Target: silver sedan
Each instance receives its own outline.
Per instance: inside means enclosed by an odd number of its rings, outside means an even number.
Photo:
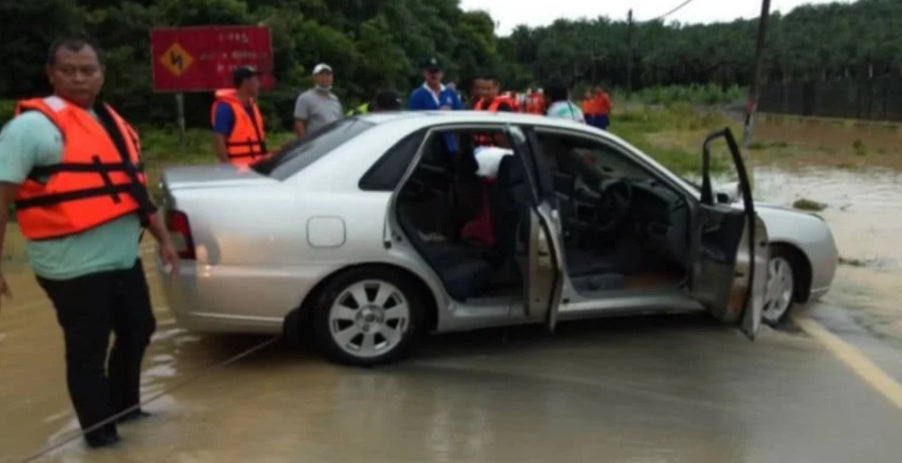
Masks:
[[[557,321],[616,315],[703,310],[754,338],[762,318],[777,323],[794,303],[812,300],[828,291],[838,258],[829,227],[814,215],[754,204],[742,158],[728,129],[706,139],[701,186],[692,185],[618,137],[579,123],[520,114],[441,111],[373,114],[341,120],[250,169],[223,166],[173,168],[163,173],[163,209],[169,229],[179,241],[182,264],[178,274],[162,278],[170,309],[183,326],[194,331],[279,334],[288,328],[309,335],[322,354],[336,362],[363,365],[391,362],[409,353],[419,334],[529,323],[544,324],[553,330]],[[736,198],[715,191],[708,167],[715,153],[726,153],[738,182]]]

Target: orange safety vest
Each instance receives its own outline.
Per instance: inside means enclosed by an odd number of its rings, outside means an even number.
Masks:
[[[486,104],[487,99],[481,98],[474,107],[474,111],[482,111],[497,112],[502,103],[507,103],[513,109],[513,105],[509,98],[498,96],[492,100],[490,104]],[[491,146],[495,144],[493,138],[487,134],[479,134],[474,136],[474,146]]]
[[[585,115],[593,115],[597,114],[595,96],[591,96],[584,100],[582,104],[582,110]]]
[[[520,112],[520,104],[518,96],[515,92],[507,92],[501,96],[508,98],[508,102],[514,112]]]
[[[527,113],[531,114],[544,115],[544,99],[542,95],[537,93],[533,93],[527,97],[526,110]]]
[[[230,105],[234,116],[234,126],[226,142],[228,158],[231,163],[237,165],[246,165],[251,164],[267,156],[268,152],[266,147],[263,120],[256,103],[252,101],[253,119],[247,112],[244,106],[237,96],[236,89],[221,89],[216,91],[214,96],[215,100],[211,110],[211,123],[215,126],[216,122],[215,118],[217,105],[221,102]]]
[[[611,107],[611,103],[608,93],[601,92],[594,97],[594,107],[596,114],[601,115],[609,115]]]
[[[474,107],[474,110],[478,111],[485,110],[492,112],[497,112],[501,104],[506,103],[513,111],[516,106],[512,99],[504,96],[497,96],[492,100],[490,104],[487,104],[485,98],[480,99]]]
[[[96,118],[87,111],[56,96],[19,101],[15,114],[32,110],[41,112],[57,127],[63,138],[62,158],[59,164],[33,167],[28,177],[19,188],[15,201],[17,218],[21,232],[30,240],[57,238],[83,232],[128,214],[138,212],[144,225],[156,209],[150,201],[140,160],[140,145],[136,131],[108,105],[104,104],[96,109]]]

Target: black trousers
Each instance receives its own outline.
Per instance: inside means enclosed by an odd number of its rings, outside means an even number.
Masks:
[[[137,259],[135,265],[130,269],[94,273],[68,280],[49,280],[38,277],[38,282],[52,301],[65,337],[65,343],[68,390],[82,429],[86,429],[114,415],[139,403],[141,363],[147,346],[156,326],[141,260]],[[116,334],[113,347],[108,356],[110,332]]]

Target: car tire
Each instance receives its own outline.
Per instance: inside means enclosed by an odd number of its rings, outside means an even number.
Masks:
[[[320,292],[312,309],[311,320],[315,346],[319,352],[331,361],[346,365],[365,366],[392,363],[409,355],[419,333],[423,318],[423,297],[408,277],[394,270],[376,267],[349,270],[331,279]]]
[[[762,314],[762,320],[769,325],[778,326],[788,317],[796,300],[799,280],[798,271],[801,267],[795,255],[789,250],[781,246],[773,246],[770,251],[770,257],[768,261],[764,308]]]

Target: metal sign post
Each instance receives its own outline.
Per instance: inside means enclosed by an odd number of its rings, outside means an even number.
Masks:
[[[180,92],[175,94],[176,98],[177,112],[177,120],[179,131],[179,146],[181,151],[184,152],[186,147],[185,138],[186,129],[185,124],[184,97],[184,93]]]

